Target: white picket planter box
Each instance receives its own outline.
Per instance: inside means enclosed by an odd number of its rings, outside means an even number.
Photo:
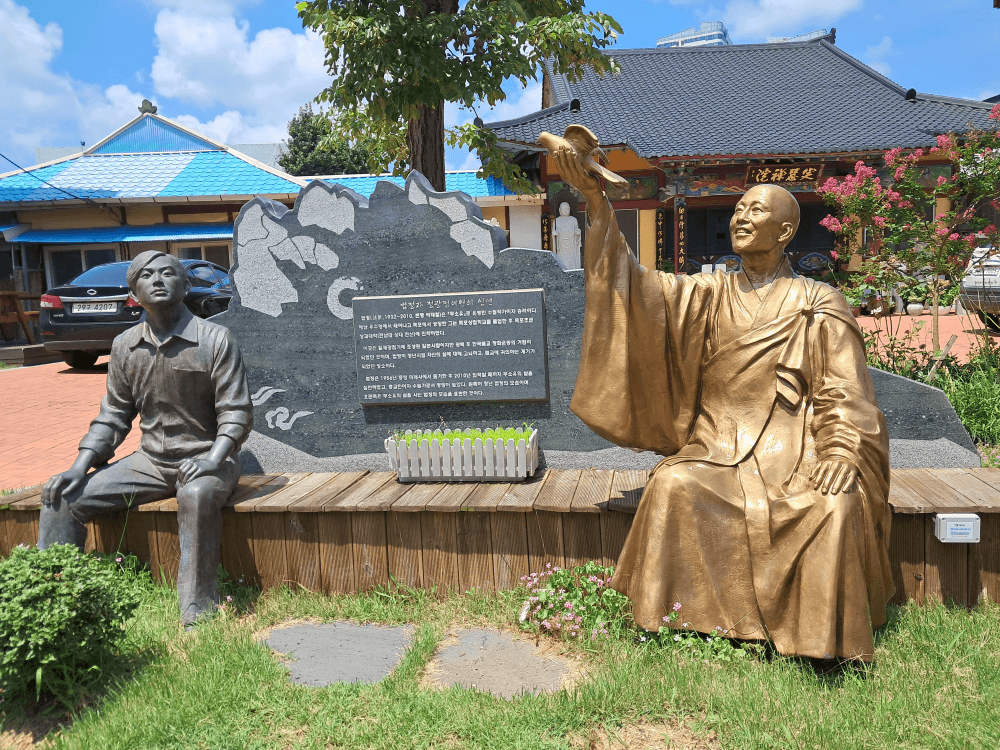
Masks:
[[[406,435],[418,435],[426,433],[432,435],[429,442],[397,442],[391,437],[384,442],[393,468],[400,482],[431,481],[520,481],[533,475],[538,465],[538,430],[533,429],[525,442],[487,440],[466,438],[461,440],[443,438],[442,430],[406,431]]]

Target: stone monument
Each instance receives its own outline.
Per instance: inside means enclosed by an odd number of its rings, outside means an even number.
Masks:
[[[368,199],[336,184],[314,181],[301,191],[293,209],[259,197],[242,207],[234,232],[234,298],[228,311],[212,319],[229,327],[240,341],[248,373],[257,426],[240,455],[246,472],[341,470],[340,457],[384,453],[383,441],[395,430],[429,428],[445,423],[451,428],[536,425],[544,437],[544,449],[593,451],[613,447],[590,430],[568,409],[578,362],[584,303],[582,271],[565,271],[550,251],[507,248],[504,230],[485,221],[472,199],[460,192],[437,193],[422,175],[413,171],[402,186],[383,179]]]
[[[217,604],[217,570],[221,555],[222,507],[236,486],[241,472],[235,456],[253,426],[252,408],[240,350],[232,334],[221,325],[195,317],[183,303],[191,284],[185,268],[177,258],[158,251],[144,251],[133,260],[126,273],[131,295],[145,310],[145,319],[114,339],[108,367],[107,391],[99,413],[80,445],[77,459],[70,469],[49,479],[42,491],[38,547],[64,542],[84,549],[87,521],[100,514],[177,496],[180,557],[178,576],[179,603],[182,621],[190,625]],[[142,436],[138,452],[108,464],[138,415]]]
[[[655,632],[678,601],[691,628],[706,633],[718,628],[737,638],[772,641],[779,652],[819,658],[873,659],[873,632],[886,622],[886,605],[893,593],[889,564],[889,437],[866,364],[862,335],[840,294],[825,284],[795,275],[783,253],[798,227],[799,206],[789,192],[775,185],[757,185],[741,197],[729,226],[734,248],[742,260],[742,272],[680,276],[643,269],[630,254],[589,153],[581,153],[572,141],[543,133],[539,140],[550,152],[561,177],[586,196],[589,222],[585,261],[587,296],[581,362],[571,409],[597,433],[620,446],[655,451],[664,457],[652,471],[611,584],[631,599],[636,623]]]

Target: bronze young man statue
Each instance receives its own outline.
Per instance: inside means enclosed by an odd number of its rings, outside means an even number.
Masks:
[[[873,658],[873,630],[883,625],[893,588],[888,561],[888,435],[867,368],[861,333],[840,294],[827,285],[795,275],[783,253],[798,227],[799,209],[792,195],[777,185],[754,186],[739,201],[730,225],[732,245],[743,261],[741,272],[680,276],[643,269],[630,254],[593,168],[565,141],[543,134],[561,176],[586,196],[589,222],[585,257],[586,303],[583,348],[571,409],[592,429],[615,444],[655,451],[666,457],[652,471],[611,585],[631,598],[637,624],[654,632],[677,601],[690,628],[707,633],[718,627],[742,639],[770,639],[780,652],[819,658]]]
[[[185,268],[176,258],[158,251],[147,251],[134,258],[126,273],[131,294],[146,311],[145,320],[114,339],[108,368],[107,393],[71,468],[49,480],[43,489],[38,544],[43,548],[56,543],[70,543],[82,548],[86,538],[85,522],[96,515],[177,495],[180,555],[178,589],[182,620],[188,625],[215,606],[222,527],[221,508],[236,486],[241,471],[234,455],[252,429],[252,407],[240,351],[228,328],[195,317],[183,303],[190,284]],[[106,464],[129,431],[138,413],[142,435],[138,451],[112,464]]]

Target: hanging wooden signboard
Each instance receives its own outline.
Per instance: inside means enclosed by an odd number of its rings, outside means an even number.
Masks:
[[[778,184],[797,184],[808,183],[817,184],[822,175],[824,166],[822,163],[794,165],[784,164],[764,164],[748,166],[746,182],[748,186],[765,183]]]

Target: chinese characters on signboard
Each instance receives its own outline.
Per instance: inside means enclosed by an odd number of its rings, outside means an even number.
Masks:
[[[550,215],[542,213],[541,224],[542,249],[548,251],[552,251],[551,235],[552,235],[551,227],[552,221]]]
[[[666,211],[662,208],[656,209],[656,220],[655,224],[656,236],[656,258],[657,266],[661,267],[665,259],[664,254],[666,246],[666,233],[667,229],[666,220]]]
[[[764,164],[749,166],[746,181],[747,185],[766,183],[778,184],[795,183],[817,183],[823,173],[823,164],[791,165]]]
[[[685,268],[686,262],[687,232],[686,234],[686,200],[682,197],[678,197],[675,202],[677,241],[677,246],[675,252],[675,267],[677,273]]]

